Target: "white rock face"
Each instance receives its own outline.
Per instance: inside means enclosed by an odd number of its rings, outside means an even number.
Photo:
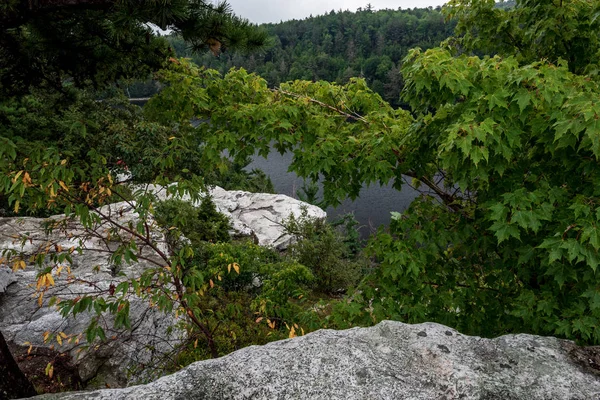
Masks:
[[[210,400],[233,399],[301,399],[346,400],[359,399],[422,400],[426,399],[505,400],[596,400],[600,398],[600,379],[587,349],[577,347],[571,342],[548,337],[525,335],[509,335],[493,339],[466,336],[442,325],[431,323],[411,325],[387,321],[371,328],[358,328],[342,331],[323,330],[301,337],[243,349],[222,358],[194,363],[179,372],[146,385],[120,389],[40,396],[41,399],[150,400],[199,399]]]
[[[323,219],[327,217],[326,212],[316,206],[297,200],[285,195],[279,195],[259,193],[253,193],[242,191],[227,191],[219,187],[214,187],[210,192],[214,202],[220,212],[230,217],[234,224],[234,228],[244,233],[249,229],[258,240],[258,245],[284,249],[291,243],[292,237],[285,234],[281,223],[291,215],[300,218],[305,208],[307,217],[311,219]]]
[[[24,271],[13,272],[7,265],[0,264],[0,328],[6,339],[21,344],[28,342],[34,345],[47,347],[53,344],[57,351],[70,353],[84,382],[94,378],[102,385],[123,386],[141,377],[130,373],[132,366],[148,365],[170,351],[182,338],[182,333],[176,329],[169,333],[169,328],[177,323],[174,315],[157,312],[149,308],[145,301],[135,297],[131,298],[130,315],[133,328],[131,332],[107,331],[107,338],[115,335],[116,339],[94,351],[79,352],[86,339],[81,339],[79,347],[73,341],[59,346],[57,342],[43,343],[44,332],[58,333],[63,332],[67,335],[77,335],[83,333],[91,320],[92,314],[83,312],[75,317],[63,318],[54,307],[47,307],[48,299],[52,296],[67,299],[108,290],[111,284],[117,286],[124,278],[118,275],[122,273],[129,277],[136,277],[153,264],[147,261],[121,266],[118,271],[109,259],[109,252],[116,249],[116,242],[101,240],[96,234],[105,235],[108,224],[96,225],[93,230],[86,230],[77,223],[69,222],[65,228],[55,229],[51,235],[45,234],[44,223],[48,220],[33,218],[0,218],[0,250],[11,249],[30,254],[51,244],[49,251],[54,253],[59,245],[64,249],[80,246],[82,253],[73,252],[72,273],[74,280],[68,283],[66,272],[55,278],[56,285],[44,297],[42,307],[38,306],[37,299],[32,297],[37,279],[38,268],[29,264]],[[137,215],[130,204],[118,203],[100,209],[106,215],[111,215],[117,223],[127,226],[137,221]],[[157,229],[150,234],[158,250],[166,252],[167,248],[162,234]],[[139,254],[151,260],[158,260],[156,252],[139,243]],[[16,237],[25,234],[29,237],[24,242]],[[49,220],[59,220],[60,215]]]
[[[293,238],[285,233],[281,223],[292,215],[299,218],[305,209],[307,218],[314,219],[323,219],[327,217],[327,213],[318,207],[284,195],[244,192],[246,191],[227,191],[215,185],[209,192],[218,211],[230,218],[236,235],[255,237],[259,245],[270,247],[282,250],[288,247]],[[148,184],[147,189],[154,192],[161,199],[167,199],[166,188]],[[184,200],[189,199],[184,196]]]

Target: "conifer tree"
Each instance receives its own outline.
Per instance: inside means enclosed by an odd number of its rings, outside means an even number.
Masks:
[[[179,33],[196,50],[209,48],[216,54],[231,49],[246,51],[259,48],[265,44],[267,36],[246,20],[234,15],[227,2],[215,5],[205,0],[169,0],[165,1],[111,0],[9,0],[0,5],[0,93],[7,95],[28,91],[32,86],[47,86],[62,91],[66,78],[71,85],[100,87],[124,78],[147,77],[149,73],[160,68],[173,52],[157,32],[159,28]]]

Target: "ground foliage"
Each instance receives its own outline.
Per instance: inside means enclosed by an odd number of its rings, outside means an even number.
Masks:
[[[295,336],[321,327],[321,315],[312,308],[321,300],[326,300],[332,292],[346,291],[357,281],[362,271],[358,268],[360,256],[351,252],[352,236],[320,220],[312,220],[304,214],[297,218],[291,217],[283,223],[287,233],[295,236],[294,244],[284,253],[257,245],[246,240],[231,240],[227,234],[226,218],[216,212],[211,200],[207,196],[198,209],[182,201],[168,200],[157,205],[155,213],[158,222],[169,229],[170,242],[175,252],[190,246],[193,251],[186,259],[186,267],[183,271],[183,282],[201,279],[206,283],[200,290],[202,294],[194,305],[196,314],[200,315],[211,332],[218,355],[223,355],[246,346],[264,344],[271,341]],[[177,358],[177,368],[190,362],[210,357],[211,353],[205,336],[193,325],[185,324],[189,339]],[[352,229],[352,223],[346,223],[347,231]]]
[[[332,223],[322,220],[311,221],[306,212],[296,218],[293,214],[283,222],[286,231],[294,237],[295,241],[287,250],[287,255],[310,269],[315,276],[313,286],[318,292],[330,295],[344,293],[350,288],[354,287],[361,277],[368,264],[368,260],[360,254],[356,226],[357,222],[350,215]],[[344,229],[336,229],[337,226]]]
[[[290,169],[302,176],[323,179],[325,199],[333,204],[347,196],[356,197],[364,183],[393,181],[398,189],[406,178],[432,192],[418,200],[403,214],[396,214],[388,232],[381,231],[370,243],[369,249],[380,265],[348,302],[341,304],[330,321],[338,327],[372,323],[391,318],[409,322],[436,321],[456,327],[467,333],[491,336],[513,331],[555,335],[599,344],[600,295],[596,273],[600,248],[598,194],[599,120],[597,71],[599,8],[597,1],[517,1],[514,8],[497,8],[492,0],[461,1],[450,1],[446,13],[458,19],[458,36],[431,50],[411,50],[402,69],[406,87],[403,96],[412,113],[393,109],[358,78],[342,86],[324,82],[294,81],[271,91],[265,81],[242,70],[232,70],[222,78],[216,72],[200,69],[183,61],[161,75],[170,85],[151,104],[159,115],[186,103],[190,113],[176,122],[182,123],[193,115],[212,120],[210,126],[200,127],[207,139],[203,158],[217,160],[223,148],[242,158],[257,151],[265,155],[274,141],[277,149],[295,154]]]

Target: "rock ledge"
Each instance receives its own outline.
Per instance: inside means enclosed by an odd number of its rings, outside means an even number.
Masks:
[[[42,399],[96,399],[100,400],[139,399],[149,400],[190,399],[404,399],[456,399],[517,400],[600,399],[600,377],[574,361],[572,353],[578,349],[572,342],[552,338],[527,335],[509,335],[493,339],[466,336],[439,324],[429,323],[414,325],[385,321],[372,328],[356,328],[343,331],[323,330],[301,337],[243,349],[222,358],[195,363],[175,374],[164,377],[150,384],[120,389],[41,396]]]

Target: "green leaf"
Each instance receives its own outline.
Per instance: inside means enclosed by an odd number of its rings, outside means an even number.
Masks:
[[[528,90],[524,89],[520,89],[514,96],[514,98],[517,102],[519,106],[519,109],[522,114],[525,109],[530,103],[532,97]]]

